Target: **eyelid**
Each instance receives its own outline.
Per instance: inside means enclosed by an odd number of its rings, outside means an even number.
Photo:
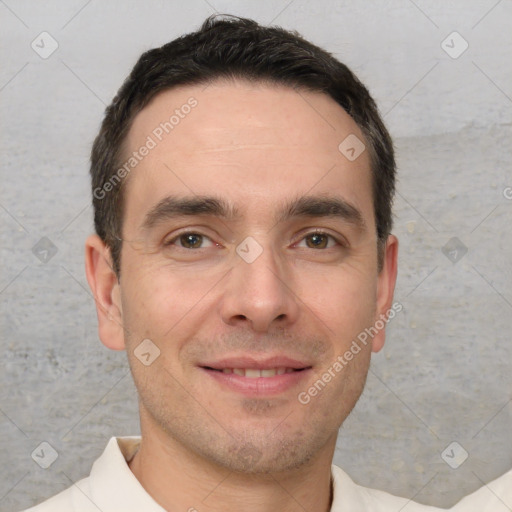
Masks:
[[[320,235],[324,235],[335,241],[337,245],[344,247],[348,247],[349,245],[346,239],[341,235],[335,235],[325,229],[319,228],[306,228],[296,237],[297,239],[293,244],[294,246],[303,241],[308,236],[317,234]],[[206,234],[200,229],[191,229],[188,227],[173,233],[171,238],[165,238],[163,242],[163,246],[168,246],[173,245],[180,236],[187,234],[192,234],[199,235],[209,240],[213,245],[218,247],[220,244],[214,241],[212,237]],[[206,247],[201,247],[198,249],[186,249],[189,251],[193,250],[206,249]],[[184,248],[182,247],[177,245],[178,248]]]
[[[211,236],[204,234],[201,230],[197,230],[188,228],[183,228],[183,230],[173,233],[171,237],[165,237],[162,243],[164,247],[175,245],[175,242],[183,235],[190,234],[199,235],[209,240],[214,246],[218,246],[219,244],[213,240]],[[191,250],[177,245],[177,247],[185,249],[189,251]],[[199,249],[203,249],[206,247],[202,247]],[[192,250],[198,250],[197,248]]]
[[[345,247],[349,247],[349,244],[345,237],[339,234],[334,234],[327,230],[322,228],[308,228],[303,232],[298,235],[298,240],[293,244],[295,245],[301,242],[308,236],[315,235],[315,234],[322,235],[329,237],[335,241],[338,246]]]

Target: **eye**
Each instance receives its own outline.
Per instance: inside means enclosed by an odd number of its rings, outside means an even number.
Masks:
[[[167,241],[163,244],[167,247],[168,246],[176,245],[179,247],[186,249],[196,249],[205,248],[204,243],[207,242],[210,244],[205,247],[211,247],[215,245],[210,238],[205,235],[199,233],[193,232],[184,232]]]
[[[306,244],[306,247],[316,249],[327,249],[333,247],[337,245],[342,245],[331,235],[325,232],[315,231],[304,236],[299,243],[298,247],[304,240]],[[334,242],[329,245],[329,241]]]

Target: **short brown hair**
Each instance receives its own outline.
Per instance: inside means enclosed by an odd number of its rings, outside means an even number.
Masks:
[[[219,78],[242,79],[280,84],[309,91],[325,93],[336,101],[357,123],[365,137],[372,164],[372,183],[380,268],[382,260],[382,250],[392,227],[392,205],[395,188],[396,168],[392,140],[367,89],[349,69],[329,53],[302,38],[299,34],[276,27],[264,27],[252,20],[238,17],[213,15],[206,20],[198,31],[182,36],[158,48],[147,51],[142,55],[106,110],[100,131],[92,146],[90,171],[92,183],[95,230],[110,249],[115,272],[120,278],[123,208],[123,185],[106,187],[119,170],[122,147],[134,118],[156,94],[177,86],[207,83]]]

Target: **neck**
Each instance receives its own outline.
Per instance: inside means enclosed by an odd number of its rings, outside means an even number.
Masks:
[[[145,435],[143,428],[140,448],[129,464],[130,469],[148,493],[166,510],[181,510],[191,512],[212,512],[242,509],[246,512],[273,512],[277,510],[284,512],[302,512],[306,510],[315,510],[321,512],[329,512],[332,499],[331,476],[331,464],[336,438],[317,457],[298,468],[285,472],[260,474],[236,473],[215,464],[188,450],[166,434],[161,432]]]

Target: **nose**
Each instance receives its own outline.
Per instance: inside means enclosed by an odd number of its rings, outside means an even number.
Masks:
[[[265,248],[261,254],[253,261],[249,263],[241,258],[229,274],[228,281],[221,305],[221,315],[224,322],[231,326],[251,328],[254,332],[267,332],[273,328],[280,327],[288,327],[297,321],[299,313],[299,299],[295,293],[290,270],[282,260],[277,261],[271,249]]]

